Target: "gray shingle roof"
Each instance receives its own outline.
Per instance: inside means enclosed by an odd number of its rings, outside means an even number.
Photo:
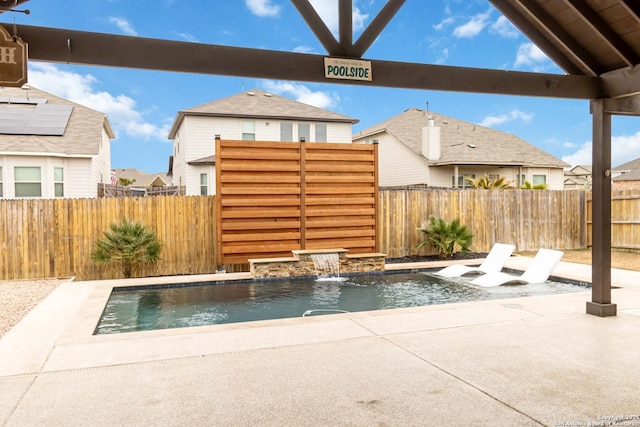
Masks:
[[[418,155],[422,157],[422,128],[428,125],[428,117],[432,116],[435,120],[435,126],[441,126],[441,158],[436,161],[427,161],[432,165],[462,164],[485,165],[509,165],[566,167],[570,165],[514,135],[477,125],[430,111],[412,108],[385,121],[364,130],[354,135],[354,140],[375,135],[385,131],[393,136],[412,150]]]
[[[143,187],[148,187],[154,183],[159,184],[158,179],[162,181],[160,187],[172,182],[166,173],[154,173],[150,174],[140,170],[133,168],[126,168],[124,169],[112,169],[117,178],[126,178],[131,180],[135,180],[133,186]]]
[[[31,135],[18,135],[0,134],[0,152],[37,153],[52,153],[64,155],[90,156],[98,154],[102,138],[102,130],[105,126],[110,137],[115,137],[105,114],[32,87],[28,91],[20,88],[5,87],[0,90],[0,96],[12,98],[30,98],[46,99],[48,104],[60,104],[73,106],[70,118],[62,136]],[[0,108],[16,108],[6,103],[0,104]]]
[[[358,119],[353,118],[276,95],[256,89],[252,89],[238,94],[178,112],[169,134],[169,139],[173,139],[185,115],[199,115],[217,117],[266,118],[281,120],[296,120],[351,123],[357,123]]]
[[[614,168],[614,171],[625,171],[625,174],[613,178],[613,180],[618,181],[635,181],[640,180],[640,158],[638,158]]]

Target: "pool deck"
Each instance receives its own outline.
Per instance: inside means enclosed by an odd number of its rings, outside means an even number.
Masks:
[[[96,313],[115,281],[69,282],[60,286],[0,340],[0,425],[15,426],[211,425],[220,426],[446,426],[520,426],[617,425],[640,426],[640,272],[612,270],[613,300],[618,309],[617,317],[601,318],[584,313],[591,291],[575,293],[334,315],[99,336],[91,335]],[[590,266],[561,262],[553,275],[590,282]],[[523,271],[531,258],[513,257],[506,267]]]

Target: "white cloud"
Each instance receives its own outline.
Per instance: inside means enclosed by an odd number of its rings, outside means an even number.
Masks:
[[[491,14],[491,10],[488,10],[487,12],[473,16],[468,22],[459,26],[454,29],[454,36],[458,38],[470,38],[474,37],[480,33],[484,29],[487,24]]]
[[[310,0],[310,2],[320,17],[332,33],[337,34],[339,28],[338,5],[338,0]],[[363,13],[354,3],[353,8],[353,31],[356,32],[364,29],[366,22],[370,15]]]
[[[253,14],[262,17],[269,17],[276,16],[280,13],[281,7],[278,5],[273,5],[271,0],[245,0],[246,5]]]
[[[433,25],[433,28],[438,31],[439,31],[452,24],[456,20],[452,17],[447,17],[437,24]]]
[[[197,39],[192,35],[188,33],[176,32],[176,35],[185,40],[189,42],[198,42],[198,39]]]
[[[140,111],[136,110],[136,100],[122,94],[115,96],[107,92],[97,90],[93,87],[100,82],[90,74],[82,74],[61,70],[52,64],[42,63],[31,63],[29,71],[29,83],[39,89],[107,114],[110,121],[117,133],[123,132],[132,137],[136,137],[145,139],[154,138],[162,140],[167,140],[170,123],[166,123],[161,126],[147,122]]]
[[[500,16],[491,26],[491,32],[495,33],[503,37],[508,38],[516,38],[519,36],[519,32],[515,26],[504,16]]]
[[[515,67],[522,66],[529,66],[542,63],[548,61],[548,58],[544,52],[542,51],[535,45],[532,43],[529,42],[522,44],[518,47],[518,51],[516,56]]]
[[[135,30],[130,22],[124,18],[120,17],[109,17],[108,20],[110,23],[114,24],[123,32],[128,35],[136,36],[139,34]]]
[[[481,126],[490,127],[502,124],[510,121],[519,120],[526,122],[528,122],[532,119],[533,115],[529,113],[525,113],[519,110],[514,110],[509,113],[495,116],[487,116],[479,123]]]
[[[611,159],[611,163],[614,168],[619,165],[626,163],[639,157],[640,149],[640,130],[632,135],[613,136],[611,143],[612,148]],[[579,165],[592,165],[592,142],[588,141],[584,143],[573,153],[562,157],[562,160],[574,166]]]
[[[444,48],[437,57],[435,61],[436,64],[444,64],[448,58],[449,56],[449,50],[448,48]]]
[[[314,52],[314,49],[312,47],[304,45],[302,45],[294,48],[294,52],[301,53],[309,53]]]
[[[338,96],[334,93],[318,91],[314,92],[307,87],[303,85],[295,83],[275,81],[264,81],[264,86],[266,90],[280,95],[285,94],[292,95],[295,99],[297,101],[320,108],[328,108],[337,106],[340,100]]]

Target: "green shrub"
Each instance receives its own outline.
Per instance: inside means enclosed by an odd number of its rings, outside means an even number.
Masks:
[[[449,258],[456,252],[456,247],[459,247],[459,252],[468,252],[473,240],[473,235],[466,226],[461,225],[458,218],[454,219],[451,223],[447,223],[444,219],[436,217],[432,215],[429,219],[429,224],[427,228],[419,228],[418,230],[424,234],[424,240],[417,245],[418,248],[429,245],[437,249],[440,257],[444,259]]]
[[[155,233],[147,229],[145,225],[125,218],[119,223],[115,222],[110,225],[110,230],[103,233],[104,237],[96,242],[96,248],[92,255],[92,260],[97,263],[109,263],[118,262],[121,263],[122,273],[125,278],[130,278],[132,273],[132,268],[134,264],[145,262],[155,262],[160,260],[160,256],[163,244],[157,237]]]

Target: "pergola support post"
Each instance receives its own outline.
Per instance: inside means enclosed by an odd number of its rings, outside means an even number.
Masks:
[[[592,166],[592,301],[588,301],[586,305],[586,313],[601,317],[617,316],[617,305],[611,303],[611,114],[605,111],[605,99],[591,100],[591,113],[593,117]]]

